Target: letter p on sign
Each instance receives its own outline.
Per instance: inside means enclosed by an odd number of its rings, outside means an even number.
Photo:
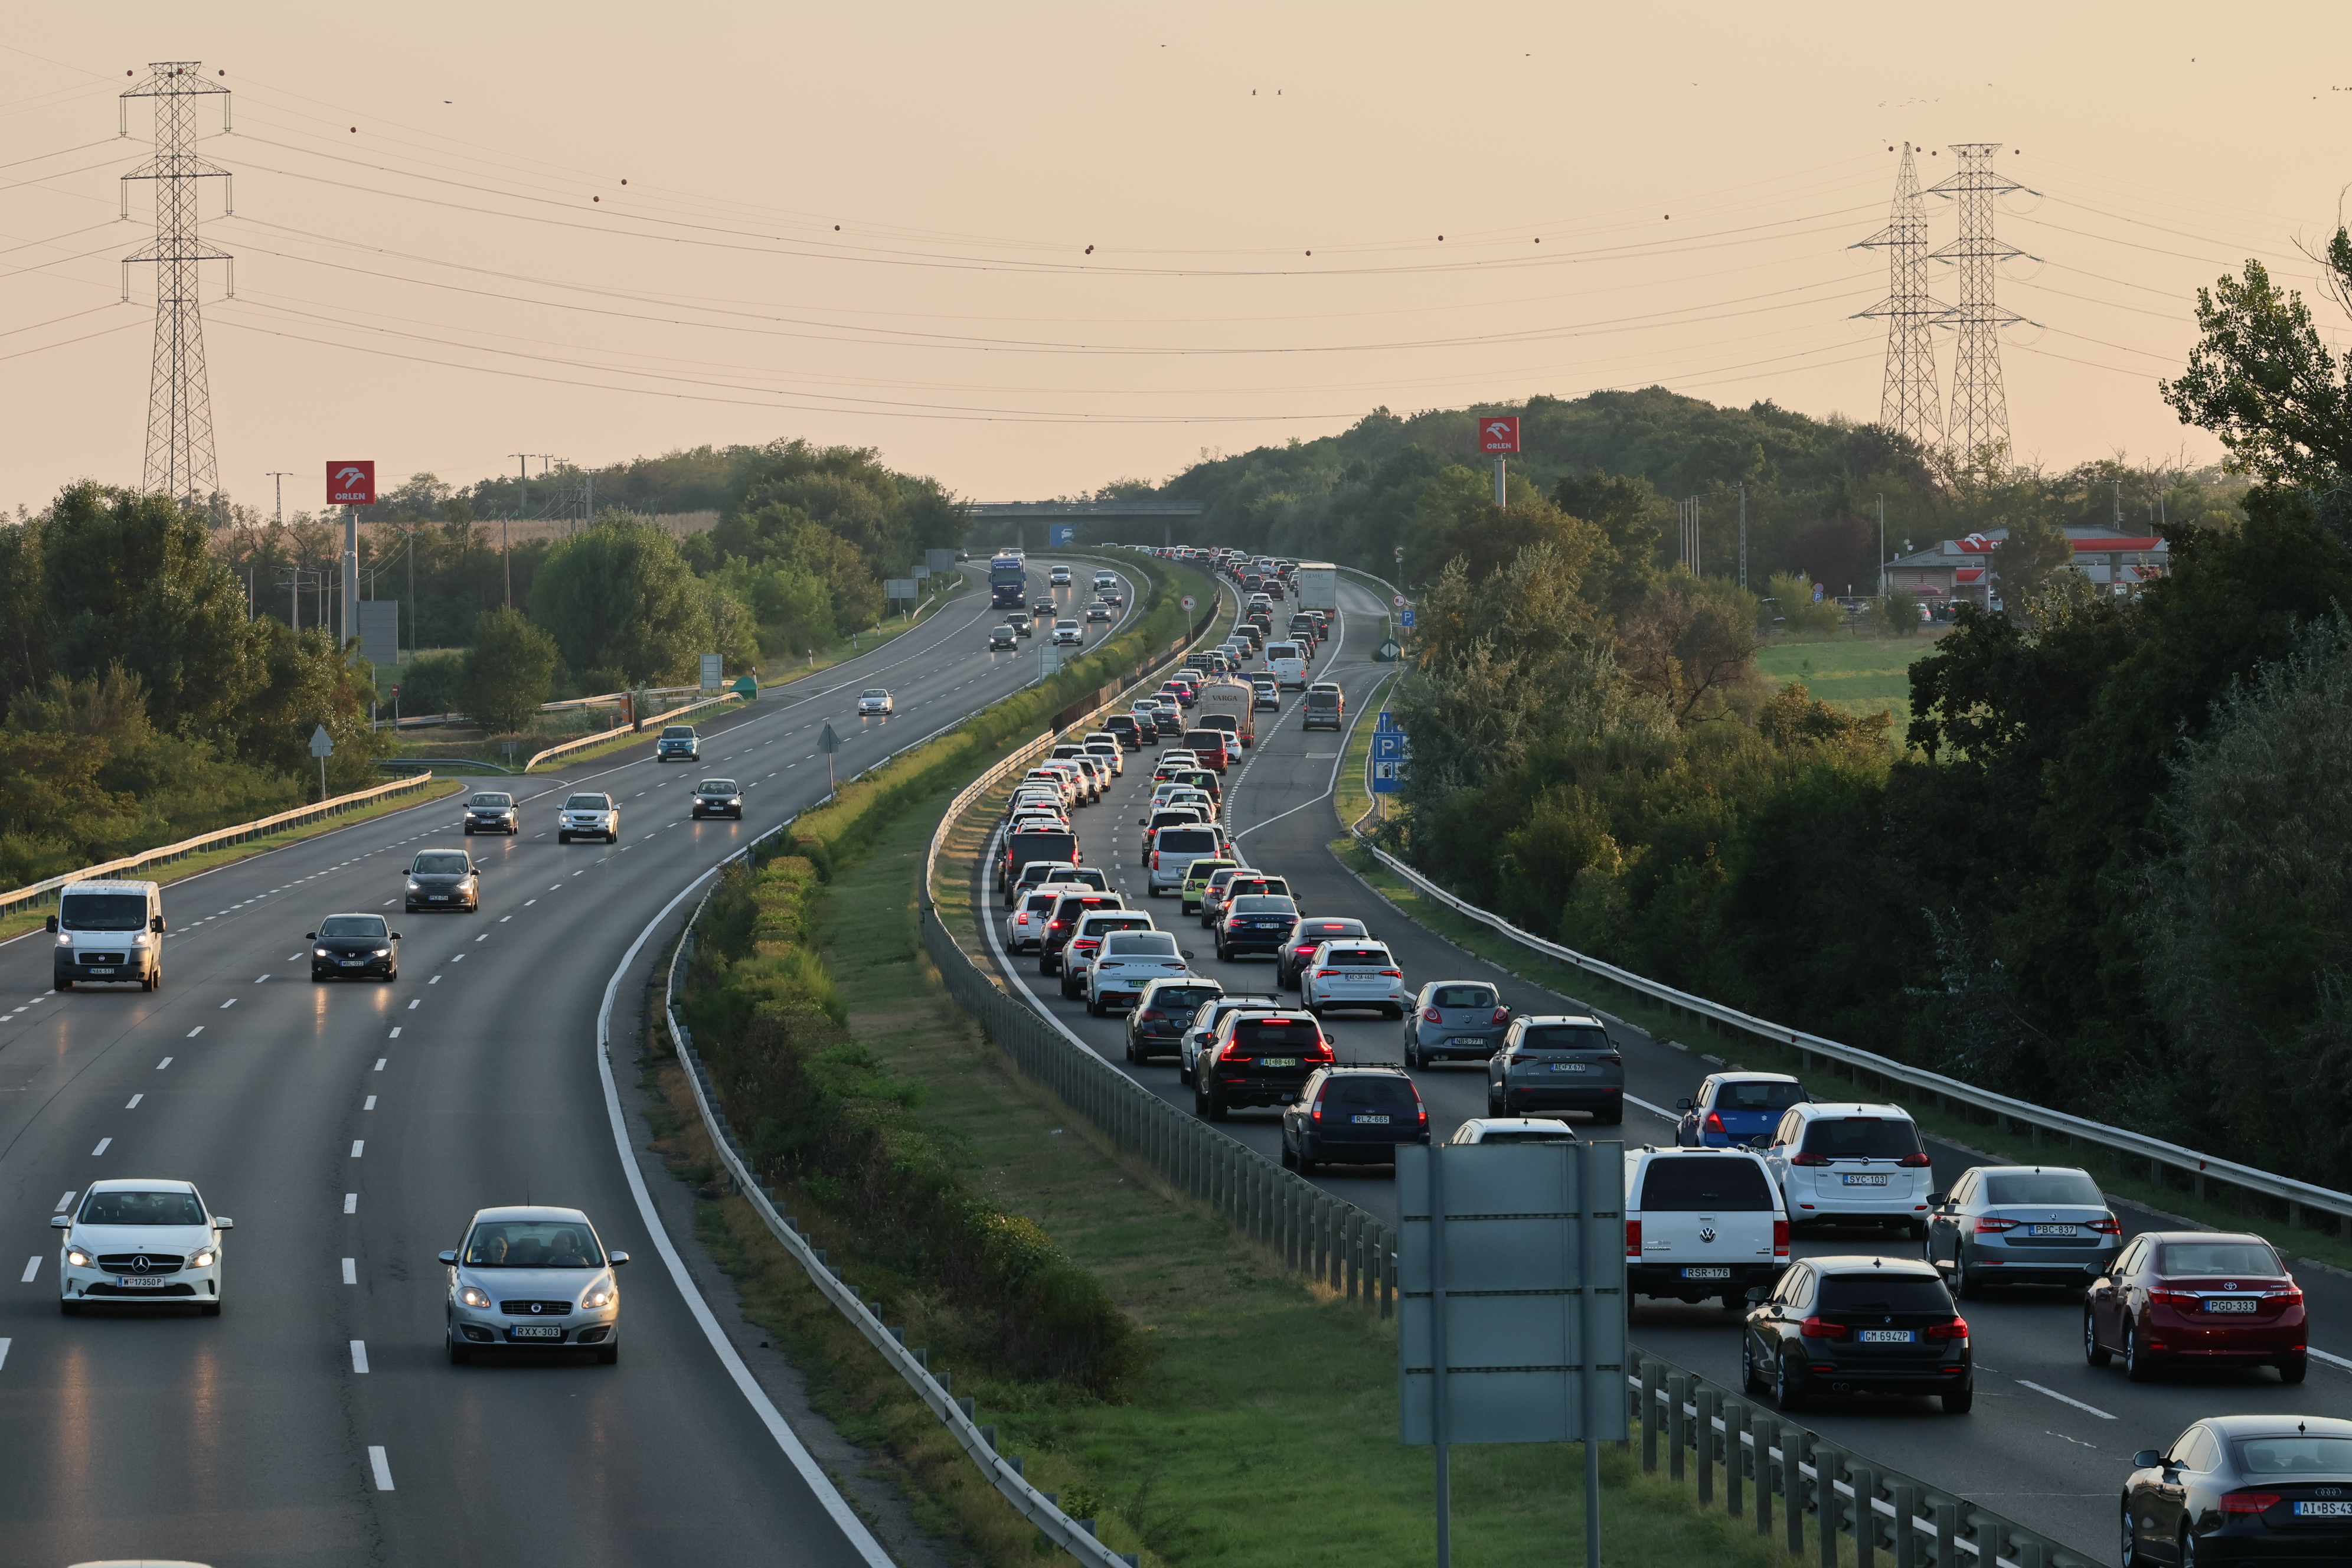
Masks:
[[[327,467],[327,502],[331,505],[373,505],[377,500],[374,460],[330,461]]]
[[[1481,419],[1477,426],[1480,452],[1488,455],[1514,454],[1519,451],[1519,416],[1488,416]]]

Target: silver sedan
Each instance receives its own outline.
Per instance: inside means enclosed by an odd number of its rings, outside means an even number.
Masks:
[[[438,1254],[447,1274],[446,1332],[449,1361],[467,1363],[477,1352],[499,1348],[521,1352],[579,1348],[591,1350],[600,1364],[614,1364],[619,1358],[619,1299],[614,1270],[628,1262],[627,1252],[607,1253],[588,1217],[579,1210],[536,1205],[487,1208],[475,1214],[461,1248]]]

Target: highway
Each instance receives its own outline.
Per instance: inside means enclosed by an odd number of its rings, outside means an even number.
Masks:
[[[2352,1417],[2351,1280],[2314,1268],[2299,1268],[2313,1321],[2310,1381],[2289,1388],[2273,1372],[2172,1374],[2142,1385],[2084,1363],[2078,1293],[1993,1293],[1962,1306],[1973,1331],[1978,1403],[1970,1415],[1948,1417],[1928,1399],[1819,1400],[1801,1419],[1855,1453],[1957,1490],[2082,1550],[2115,1560],[2116,1498],[2136,1448],[2167,1446],[2193,1419],[2222,1413],[2288,1412]],[[1402,963],[1408,987],[1450,977],[1487,981],[1519,1013],[1591,1011],[1585,1003],[1513,977],[1407,920],[1339,862],[1327,846],[1340,830],[1329,800],[1343,739],[1300,731],[1298,698],[1286,693],[1282,714],[1259,713],[1256,745],[1223,781],[1223,814],[1250,863],[1287,877],[1304,915],[1360,918]],[[1172,900],[1145,897],[1138,822],[1150,792],[1150,751],[1133,758],[1112,796],[1074,816],[1086,858],[1194,954],[1192,967],[1233,991],[1274,991],[1271,959],[1218,962],[1211,938]],[[1671,1144],[1675,1100],[1694,1092],[1712,1064],[1656,1040],[1603,1011],[1624,1050],[1629,1104],[1622,1128],[1592,1128],[1590,1136]],[[1716,1307],[1636,1300],[1631,1316],[1636,1343],[1736,1389],[1739,1377],[1738,1320]],[[1192,1103],[1171,1062],[1127,1066],[1120,1019],[1093,1019],[1039,974],[1034,956],[1008,963],[1001,948],[1003,904],[978,880],[974,903],[991,912],[1000,969],[1076,1037],[1188,1113]],[[1342,579],[1340,630],[1319,650],[1309,678],[1339,681],[1354,717],[1388,667],[1373,661],[1387,608],[1372,593]],[[1428,1068],[1414,1074],[1438,1140],[1486,1110],[1484,1065]],[[1339,1059],[1402,1063],[1401,1025],[1362,1013],[1340,1013],[1325,1021]],[[1314,1178],[1328,1189],[1393,1223],[1394,1183],[1387,1167],[1340,1168]],[[1918,1257],[1919,1245],[1859,1227],[1801,1237],[1798,1255],[1882,1253]],[[1221,1130],[1273,1158],[1279,1152],[1278,1111],[1234,1110]],[[1979,1160],[1963,1150],[1929,1141],[1939,1190]],[[2126,1232],[2173,1227],[2155,1215],[2117,1203]]]
[[[163,985],[52,990],[47,934],[0,943],[0,1211],[14,1216],[0,1299],[0,1566],[148,1557],[215,1563],[875,1564],[889,1560],[805,1453],[677,1261],[647,1190],[673,1184],[630,1128],[638,986],[667,955],[690,892],[725,856],[828,793],[819,726],[839,731],[843,778],[1034,679],[1038,640],[991,655],[984,562],[978,584],[882,647],[710,721],[699,766],[654,763],[646,742],[562,774],[505,781],[525,803],[518,837],[461,837],[457,797],[339,830],[168,886]],[[477,1207],[528,1201],[584,1208],[611,1248],[626,1251],[619,1365],[574,1355],[455,1367],[445,1357],[442,1250],[456,1247]],[[189,1178],[236,1226],[226,1241],[222,1316],[157,1305],[58,1312],[57,1214],[98,1177]],[[387,912],[404,937],[396,983],[310,983],[305,937],[328,912]],[[458,845],[486,866],[480,913],[400,914],[404,868],[418,847]],[[623,811],[617,845],[557,844],[556,805],[573,787],[611,792]],[[736,776],[749,786],[744,821],[691,821],[686,797],[704,776]],[[856,693],[876,684],[895,690],[894,717],[857,721]],[[615,1061],[602,1071],[598,1020],[610,994]]]

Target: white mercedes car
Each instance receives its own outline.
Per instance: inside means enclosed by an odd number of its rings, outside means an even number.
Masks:
[[[222,1233],[233,1228],[233,1220],[211,1214],[194,1184],[170,1179],[126,1178],[96,1181],[74,1213],[53,1215],[50,1225],[67,1232],[60,1251],[60,1306],[63,1315],[79,1315],[85,1304],[159,1301],[194,1305],[202,1315],[217,1316],[221,1308]]]
[[[874,715],[891,715],[894,710],[892,695],[887,689],[870,689],[861,693],[858,699],[856,711],[860,717]]]
[[[447,1271],[447,1349],[451,1363],[465,1364],[476,1352],[501,1348],[520,1351],[586,1348],[601,1364],[614,1364],[619,1357],[618,1292],[613,1270],[628,1262],[627,1252],[606,1252],[593,1226],[581,1210],[543,1206],[506,1206],[477,1211],[460,1249],[437,1255]]]

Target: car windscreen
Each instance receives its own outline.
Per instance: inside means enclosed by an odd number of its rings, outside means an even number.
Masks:
[[[1714,1107],[1718,1110],[1761,1111],[1780,1111],[1805,1101],[1807,1097],[1801,1085],[1794,1082],[1773,1081],[1733,1080],[1717,1085]]]
[[[1533,1025],[1524,1030],[1517,1048],[1522,1051],[1546,1052],[1563,1051],[1600,1051],[1613,1048],[1605,1030],[1598,1026],[1565,1025]]]
[[[1171,827],[1160,832],[1156,841],[1156,848],[1163,854],[1197,856],[1213,851],[1219,847],[1216,836],[1213,831],[1202,828]]]
[[[1279,1047],[1311,1047],[1323,1043],[1319,1026],[1311,1019],[1292,1019],[1272,1020],[1244,1018],[1235,1023],[1233,1038],[1245,1052]]]
[[[86,1197],[79,1216],[81,1224],[99,1226],[169,1226],[206,1225],[207,1217],[201,1203],[193,1193],[166,1190],[113,1190],[92,1192]]]
[[[1232,912],[1244,915],[1297,915],[1295,902],[1287,897],[1265,895],[1245,895],[1231,900]]]
[[[68,930],[126,931],[142,930],[148,923],[148,900],[142,893],[71,893],[63,898],[60,907],[60,925]]]
[[[2158,1272],[2168,1277],[2215,1275],[2279,1276],[2286,1273],[2274,1252],[2263,1243],[2237,1241],[2167,1242],[2161,1248]]]
[[[886,698],[890,694],[884,689],[870,689],[860,694],[864,698],[874,699]]]
[[[418,875],[465,876],[471,868],[470,858],[462,852],[427,852],[417,855],[413,868],[414,873]]]
[[[1654,1156],[1646,1163],[1637,1205],[1643,1211],[1745,1212],[1775,1210],[1778,1206],[1764,1171],[1755,1160],[1745,1156],[1726,1158],[1700,1154],[1688,1156]]]
[[[1877,1118],[1848,1117],[1816,1119],[1806,1131],[1801,1152],[1832,1158],[1862,1158],[1897,1159],[1921,1152],[1916,1129],[1909,1121]]]
[[[2248,1476],[2352,1475],[2352,1438],[2301,1435],[2243,1438],[2237,1443],[2242,1475]]]
[[[1025,911],[1033,914],[1050,910],[1063,895],[1057,892],[1034,893],[1028,897],[1024,906]]]
[[[372,938],[382,940],[388,936],[388,927],[382,917],[353,915],[333,917],[324,921],[320,928],[320,938],[363,939]]]
[[[730,795],[738,793],[739,787],[737,781],[727,779],[706,779],[697,785],[698,793],[709,795]]]
[[[1553,1131],[1535,1131],[1523,1129],[1488,1130],[1481,1133],[1477,1142],[1483,1145],[1515,1143],[1571,1143],[1576,1141],[1570,1128],[1562,1122]]]
[[[481,1221],[475,1226],[462,1255],[462,1262],[468,1267],[540,1268],[590,1268],[604,1267],[604,1254],[593,1231],[582,1222],[557,1220]]]
[[[489,793],[481,793],[470,797],[468,804],[473,806],[486,808],[503,808],[511,806],[513,800],[510,795]]]
[[[1428,1005],[1441,1008],[1490,1008],[1496,1005],[1496,994],[1490,987],[1479,984],[1438,985],[1432,992]]]
[[[670,726],[664,729],[662,739],[691,739],[695,737],[695,731],[689,726]]]
[[[1112,937],[1105,942],[1105,955],[1113,957],[1127,956],[1173,957],[1179,954],[1174,937],[1166,933],[1145,931],[1133,931]]]
[[[2104,1197],[2096,1184],[2082,1172],[2065,1171],[1991,1175],[1985,1179],[1986,1201],[1993,1205],[2105,1206]]]
[[[1821,1283],[1817,1310],[1833,1312],[1936,1313],[1949,1316],[1955,1312],[1951,1298],[1941,1280],[1915,1275],[1876,1272],[1827,1276]]]
[[[1266,648],[1266,656],[1269,660],[1277,659],[1294,659],[1301,657],[1297,646],[1292,643],[1283,642],[1269,644]]]
[[[1418,1096],[1411,1081],[1400,1074],[1337,1075],[1326,1082],[1321,1094],[1322,1102],[1334,1107],[1412,1108],[1418,1105]]]
[[[564,804],[564,809],[578,811],[602,811],[609,808],[609,799],[601,794],[578,794],[568,797]]]

